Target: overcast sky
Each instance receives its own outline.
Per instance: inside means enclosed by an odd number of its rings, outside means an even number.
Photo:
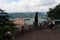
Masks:
[[[0,0],[0,9],[3,9],[7,11],[8,12],[38,12],[36,11],[41,12],[41,11],[44,12],[48,11],[49,8],[53,8],[58,4],[60,3],[60,0]]]

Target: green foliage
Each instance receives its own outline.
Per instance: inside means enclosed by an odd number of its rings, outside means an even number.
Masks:
[[[18,28],[14,27],[14,26],[13,22],[9,20],[9,16],[8,13],[4,12],[2,9],[2,12],[0,8],[0,38],[3,39],[4,39],[5,32],[7,31],[11,31],[12,34],[10,35],[14,36],[16,32],[16,29]]]
[[[53,9],[51,7],[47,13],[48,17],[52,18],[53,19],[60,19],[60,4],[58,5]]]
[[[12,36],[11,37],[15,36],[15,35],[17,28],[15,27],[11,27],[6,25],[5,27],[0,27],[0,35],[3,40],[4,38],[5,32],[9,30],[10,30],[12,34],[11,33]]]

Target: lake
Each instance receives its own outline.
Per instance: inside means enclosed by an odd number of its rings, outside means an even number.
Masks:
[[[25,20],[24,22],[29,25],[32,25],[34,21],[34,18],[30,18],[30,20]],[[40,23],[44,21],[46,21],[46,19],[40,18],[38,18],[38,22],[40,22]],[[29,19],[29,18],[28,17],[28,19]]]

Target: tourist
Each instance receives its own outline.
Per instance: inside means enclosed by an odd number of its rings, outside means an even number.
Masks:
[[[46,21],[42,22],[42,27],[45,28],[46,28]]]
[[[24,38],[24,30],[25,30],[23,25],[22,27],[21,25],[21,33]]]
[[[47,25],[46,23],[48,29],[49,28],[50,30],[50,22],[51,24],[50,20],[51,22],[51,18],[47,18]]]
[[[50,24],[49,21],[46,21],[46,28],[49,28]]]
[[[38,29],[40,29],[40,23],[38,23]]]
[[[33,27],[32,24],[31,26],[30,24],[28,29],[31,31]]]
[[[24,26],[21,26],[21,32],[23,35],[24,31]]]
[[[49,22],[47,20],[45,23],[45,28],[47,29],[49,26]]]
[[[12,35],[11,31],[7,30],[9,31],[6,31],[5,36],[5,40],[12,40]]]
[[[42,23],[40,23],[40,29],[42,29]]]
[[[49,28],[54,30],[55,28],[55,21],[53,20],[49,22]]]
[[[55,21],[53,19],[52,23],[53,21],[53,31],[55,28]]]
[[[49,28],[50,29],[51,29],[52,23],[53,22],[49,22],[48,26]]]

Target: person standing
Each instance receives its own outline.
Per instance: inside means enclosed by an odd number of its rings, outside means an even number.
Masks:
[[[53,19],[52,23],[53,21],[53,31],[55,28],[55,21]]]
[[[21,33],[24,38],[24,30],[25,30],[23,25],[22,27],[21,25]]]
[[[11,31],[6,31],[5,36],[5,40],[12,40],[12,35]]]
[[[49,23],[49,28],[54,30],[55,28],[55,21],[53,20],[52,19]]]

